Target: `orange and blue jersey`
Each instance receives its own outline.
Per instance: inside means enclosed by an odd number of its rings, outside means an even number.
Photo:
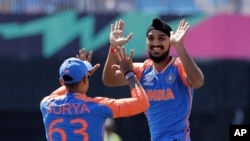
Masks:
[[[136,74],[147,94],[150,102],[150,106],[145,113],[147,118],[151,136],[151,141],[190,141],[190,136],[189,119],[191,108],[193,96],[193,88],[191,87],[180,59],[172,57],[168,65],[162,70],[160,72],[154,69],[152,60],[148,59],[141,63],[134,63],[134,70]]]
[[[149,105],[147,97],[143,92],[145,91],[141,88],[134,88],[131,92],[132,98],[115,99],[103,97],[96,97],[92,98],[82,94],[72,93],[66,92],[66,87],[62,86],[51,94],[43,99],[40,104],[40,109],[43,116],[43,120],[46,132],[46,137],[48,141],[70,141],[68,140],[77,141],[102,141],[104,137],[104,124],[105,120],[109,117],[113,118],[124,117],[133,115],[138,114],[144,111]]]

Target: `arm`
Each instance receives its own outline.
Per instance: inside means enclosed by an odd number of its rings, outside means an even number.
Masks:
[[[132,33],[130,33],[125,39],[124,34],[124,22],[123,20],[119,20],[114,23],[116,24],[111,24],[110,41],[110,50],[108,54],[107,59],[105,63],[103,71],[102,78],[104,85],[109,86],[118,86],[127,85],[128,83],[124,77],[121,71],[116,69],[113,65],[118,63],[116,58],[115,51],[116,49],[116,52],[118,47],[123,45],[129,41],[132,37]]]
[[[136,77],[133,71],[133,62],[132,64],[133,51],[130,52],[130,56],[128,58],[125,53],[125,49],[124,47],[117,53],[116,53],[119,66],[120,70],[123,74],[128,82],[131,92],[131,94],[133,98],[123,99],[123,102],[120,103],[126,103],[124,104],[120,104],[120,114],[123,116],[127,115],[128,116],[132,115],[133,114],[137,114],[142,112],[146,110],[149,106],[149,102],[145,91],[141,85],[139,81]]]
[[[102,79],[102,80],[104,84],[104,85],[109,86],[120,86],[127,85],[128,83],[124,77],[122,73],[119,69],[117,69],[112,65],[117,64],[117,60],[115,55],[116,54],[109,51],[106,62],[105,63],[103,70]]]
[[[115,105],[120,105],[117,107],[114,106],[114,118],[121,117],[129,116],[141,113],[145,111],[149,106],[149,101],[145,91],[144,90],[138,80],[135,76],[135,75],[128,79],[131,94],[132,98],[128,98],[120,99],[116,100]],[[116,112],[117,111],[119,112]]]
[[[175,48],[181,60],[186,73],[192,86],[193,87],[197,89],[204,85],[204,76],[202,72],[195,62],[194,61],[189,55],[184,47],[183,40],[184,40],[184,36],[189,27],[188,23],[183,20],[180,23],[178,28],[176,32],[171,32],[171,36],[170,38],[171,46],[172,44]]]
[[[125,53],[125,48],[122,48],[120,52],[115,53],[116,55],[119,66],[118,66],[122,76],[124,80],[125,79],[129,85],[132,98],[125,98],[116,100],[112,99],[107,100],[105,104],[105,105],[109,106],[112,110],[115,118],[120,117],[135,115],[145,111],[149,106],[149,101],[145,91],[136,77],[133,71],[133,65],[132,61],[133,51],[130,52],[130,56],[128,58]]]

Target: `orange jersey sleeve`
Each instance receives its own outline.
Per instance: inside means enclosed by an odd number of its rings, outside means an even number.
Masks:
[[[112,110],[114,119],[115,118],[122,117],[126,117],[141,113],[142,112],[144,112],[149,106],[149,102],[146,93],[142,87],[140,87],[138,86],[131,90],[131,96],[133,97],[129,98],[115,99],[103,97],[96,97],[92,99],[93,101],[104,105],[108,107]],[[43,100],[49,100],[47,99],[52,97],[50,96],[56,95],[58,96],[66,94],[67,91],[65,86],[61,86],[50,94],[51,95]]]
[[[131,90],[131,98],[114,99],[99,97],[95,98],[94,102],[95,101],[99,103],[103,104],[111,109],[113,113],[113,117],[116,118],[122,117],[126,117],[138,114],[144,112],[149,106],[149,102],[146,93],[142,87],[137,87]]]
[[[189,84],[188,79],[185,71],[181,61],[179,57],[175,59],[174,64],[176,66],[177,66],[179,74],[180,74],[181,79],[186,86],[191,87],[190,82]]]

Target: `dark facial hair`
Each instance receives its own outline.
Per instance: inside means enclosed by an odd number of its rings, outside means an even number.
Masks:
[[[167,58],[169,55],[169,50],[165,52],[165,53],[158,57],[154,56],[149,52],[148,51],[149,55],[149,58],[153,60],[153,62],[159,63],[164,61],[166,58],[167,60]]]

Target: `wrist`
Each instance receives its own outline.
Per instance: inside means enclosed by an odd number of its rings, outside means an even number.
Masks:
[[[111,53],[115,53],[120,50],[116,48],[110,46],[109,52]]]
[[[117,49],[110,47],[109,52],[112,53],[116,53],[117,51]]]
[[[126,80],[128,80],[133,77],[136,77],[134,71],[131,70],[127,72],[124,74]]]
[[[113,48],[117,48],[119,46],[117,44],[111,43],[110,42],[110,47]]]

